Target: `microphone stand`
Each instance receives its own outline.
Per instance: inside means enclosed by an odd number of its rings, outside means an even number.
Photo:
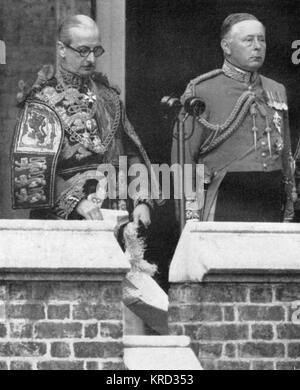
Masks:
[[[182,121],[178,116],[176,120],[177,132],[178,139],[177,148],[177,154],[179,158],[179,164],[181,172],[180,179],[181,177],[180,183],[179,194],[181,195],[179,211],[180,223],[180,233],[182,233],[186,223],[186,209],[185,186],[185,142],[191,137],[194,132],[195,128],[195,121],[196,117],[200,115],[204,112],[205,108],[205,104],[199,99],[195,97],[191,97],[187,99],[183,106],[179,99],[168,96],[164,96],[161,101],[162,106],[168,109],[180,109],[184,107],[183,117]],[[192,131],[190,136],[186,137],[185,130],[185,122],[189,116],[193,116],[193,122]]]
[[[178,149],[179,163],[181,171],[180,190],[181,199],[180,200],[180,233],[182,233],[186,223],[186,210],[185,187],[185,123],[189,115],[190,114],[186,114],[183,119],[182,121],[178,121]]]

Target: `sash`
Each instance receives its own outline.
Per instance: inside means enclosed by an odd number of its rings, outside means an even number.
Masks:
[[[59,118],[55,111],[47,105],[39,101],[27,101],[25,107],[17,123],[13,143],[12,156],[12,209],[26,209],[49,208],[53,207],[54,201],[54,188],[55,174],[58,155],[63,141],[63,129]]]

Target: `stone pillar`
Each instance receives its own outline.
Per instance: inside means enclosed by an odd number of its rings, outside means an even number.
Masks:
[[[99,71],[101,71],[108,76],[111,83],[117,85],[121,90],[121,95],[124,102],[125,95],[125,60],[126,38],[126,0],[97,0],[97,21],[101,32],[102,42],[106,52],[101,58],[99,62]]]
[[[0,226],[0,369],[29,369],[46,370],[50,369],[89,370],[124,369],[122,287],[122,282],[129,269],[129,265],[114,236],[115,223],[87,221],[60,222],[54,221],[13,221],[1,220]]]
[[[189,222],[186,227],[178,244],[170,269],[171,288],[169,294],[169,328],[171,334],[191,336],[192,346],[204,369],[264,369],[269,370],[300,369],[300,264],[299,260],[300,248],[300,228],[298,224],[249,224],[199,223]]]

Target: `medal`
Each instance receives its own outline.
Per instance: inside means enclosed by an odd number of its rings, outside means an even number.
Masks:
[[[281,103],[280,105],[279,101],[276,100],[272,92],[270,92],[271,98],[272,98],[273,106],[276,110],[281,110],[282,108]]]
[[[91,120],[87,120],[86,123],[86,127],[88,131],[91,131],[92,129],[92,124]]]
[[[283,150],[284,146],[283,139],[282,141],[281,137],[277,139],[276,140],[274,146],[277,153],[279,154]]]
[[[279,115],[277,111],[276,111],[273,118],[273,122],[276,128],[279,133],[280,135],[281,133],[282,119],[280,115]]]
[[[85,96],[84,99],[88,101],[88,103],[93,103],[95,102],[97,98],[95,94],[91,93],[93,92],[89,90],[88,91]]]
[[[288,107],[284,100],[279,92],[276,92],[277,95],[280,103],[280,110],[287,111],[288,111]]]
[[[266,92],[268,98],[268,102],[267,103],[269,107],[274,108],[275,108],[274,105],[274,100],[273,102],[271,92],[267,91]]]
[[[268,106],[276,110],[283,111],[287,111],[288,109],[288,107],[281,95],[278,91],[274,92],[274,96],[272,91],[266,91],[266,92],[268,99],[268,103],[267,101]]]

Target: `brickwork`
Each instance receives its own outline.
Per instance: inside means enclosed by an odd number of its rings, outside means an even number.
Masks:
[[[215,370],[229,370],[233,369],[248,370],[281,370],[300,369],[300,317],[296,311],[300,305],[293,305],[296,301],[300,301],[300,285],[295,283],[275,284],[217,283],[201,283],[197,284],[173,284],[170,289],[169,326],[171,334],[191,336],[193,348],[204,369]]]
[[[69,13],[82,13],[90,15],[91,11],[91,0],[10,0],[0,0],[0,39],[6,43],[6,65],[0,65],[0,174],[1,178],[0,201],[0,218],[28,218],[28,211],[12,211],[10,196],[10,164],[9,155],[12,138],[18,112],[16,105],[16,97],[18,90],[18,81],[23,80],[32,84],[36,77],[38,70],[46,63],[55,63],[55,53],[57,20]]]
[[[121,282],[110,282],[0,282],[0,370],[83,370],[124,369],[123,356],[123,336],[122,291]]]

